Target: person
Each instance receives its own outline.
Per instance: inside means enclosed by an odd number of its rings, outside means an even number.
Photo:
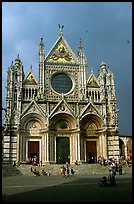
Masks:
[[[76,159],[75,164],[76,165],[78,165],[78,161]]]
[[[71,174],[74,175],[75,171],[74,172],[73,168],[71,168]]]
[[[14,160],[13,164],[14,168],[16,166],[16,162]]]
[[[110,168],[109,172],[109,176],[108,179],[109,177],[109,182],[110,184],[108,185],[112,186],[116,186],[116,183],[115,178],[116,172],[111,168]]]
[[[51,174],[43,169],[42,171],[42,175],[48,175],[49,176]]]
[[[69,167],[69,165],[67,161],[66,162],[66,169],[70,168]]]
[[[119,175],[122,175],[122,167],[121,163],[119,163],[118,172],[119,170]]]
[[[42,159],[40,162],[40,166],[42,167]]]
[[[64,177],[66,177],[65,173],[66,169],[64,166],[64,164],[61,168],[61,175]]]
[[[20,161],[18,161],[16,165],[18,168],[20,165]]]
[[[37,171],[35,167],[34,171],[31,166],[31,171],[34,175],[39,176],[40,176],[40,174],[38,170]]]
[[[100,182],[99,181],[99,186],[104,187],[108,186],[108,181],[106,176],[103,176]]]
[[[69,166],[67,169],[67,177],[69,177]]]

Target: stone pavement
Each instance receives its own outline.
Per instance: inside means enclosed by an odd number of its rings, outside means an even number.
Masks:
[[[103,202],[101,201],[108,202],[110,201],[115,202],[132,202],[132,173],[127,173],[123,175],[116,175],[117,187],[110,187],[104,188],[97,185],[103,174],[99,174],[79,175],[77,174],[73,176],[73,175],[67,178],[61,177],[60,175],[40,176],[30,176],[26,175],[6,177],[2,177],[2,193],[4,202]]]

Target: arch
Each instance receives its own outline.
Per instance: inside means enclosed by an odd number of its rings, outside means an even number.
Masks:
[[[68,129],[72,129],[76,128],[76,121],[74,117],[67,113],[59,113],[55,115],[51,118],[50,125],[50,129],[58,129],[59,121],[63,120],[64,121],[65,121],[67,127],[65,128]]]
[[[29,124],[35,121],[38,122],[41,129],[44,128],[45,124],[45,120],[40,114],[36,113],[29,113],[25,115],[22,117],[21,123],[23,127],[20,128],[27,129],[29,126]]]
[[[55,149],[56,157],[55,156],[56,163],[62,164],[68,161],[69,164],[70,162],[70,158],[72,158],[72,150],[75,145],[74,143],[73,145],[74,140],[72,139],[74,134],[74,129],[76,129],[76,121],[74,117],[67,113],[57,113],[52,117],[50,121],[50,125],[49,127],[52,135],[54,135],[55,146],[52,147]],[[72,162],[72,159],[71,160]]]
[[[128,138],[127,141],[127,145],[126,143],[127,147],[127,153],[128,159],[129,161],[132,157],[132,138]]]
[[[36,155],[37,161],[42,161],[42,152],[41,154],[42,148],[42,141],[43,133],[47,123],[46,124],[46,120],[42,115],[32,112],[34,113],[28,113],[22,117],[21,122],[21,128],[20,126],[22,133],[20,139],[20,148],[21,150],[20,161],[26,161],[28,157],[29,158],[34,158]]]
[[[119,140],[119,145],[120,153],[120,157],[126,158],[125,157],[125,147],[124,142],[120,137]]]
[[[86,113],[88,114],[86,114],[81,118],[80,123],[80,128],[82,129],[86,129],[88,125],[89,127],[90,125],[95,128],[92,129],[102,129],[104,124],[103,120],[100,118],[101,117],[97,115],[92,113],[93,114]]]
[[[98,132],[103,130],[104,121],[103,123],[103,121],[99,116],[93,113],[91,114],[87,113],[81,118],[80,123],[80,135],[82,139],[83,143],[82,144],[83,154],[82,156],[87,163],[93,163],[97,162],[97,159],[100,154],[102,146],[101,145],[100,140],[102,140],[102,135],[101,131],[100,133]]]

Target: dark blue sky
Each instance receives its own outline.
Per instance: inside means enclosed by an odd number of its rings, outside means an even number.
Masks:
[[[117,107],[120,111],[118,112],[119,128],[120,134],[132,134],[132,3],[130,2],[54,2],[3,2],[2,5],[2,107],[5,107],[6,88],[7,70],[13,60],[14,61],[18,54],[19,54],[24,66],[25,76],[27,74],[32,63],[34,74],[38,80],[38,48],[41,36],[43,36],[45,44],[45,51],[46,56],[59,36],[59,31],[58,24],[64,25],[64,36],[70,46],[76,55],[77,55],[80,37],[82,40],[85,52],[88,62],[88,74],[90,74],[91,68],[93,66],[94,73],[97,78],[98,69],[102,60],[106,62],[107,66],[109,66],[115,77],[115,83],[117,103]],[[4,119],[4,111],[2,117]]]

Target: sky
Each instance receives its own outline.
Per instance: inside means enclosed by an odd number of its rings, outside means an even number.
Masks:
[[[59,36],[59,29],[58,24],[64,25],[64,37],[73,51],[77,55],[80,37],[82,40],[85,54],[88,61],[88,75],[89,77],[92,67],[95,75],[97,78],[99,67],[102,61],[105,61],[106,65],[109,66],[114,75],[117,104],[117,108],[119,109],[118,116],[119,134],[132,134],[132,3],[130,2],[2,2],[2,108],[5,108],[7,71],[12,61],[14,61],[19,53],[24,67],[25,77],[27,75],[32,64],[34,75],[38,81],[38,51],[40,39],[43,36],[45,47],[45,55],[47,55]],[[5,112],[2,110],[2,124],[3,122]]]

